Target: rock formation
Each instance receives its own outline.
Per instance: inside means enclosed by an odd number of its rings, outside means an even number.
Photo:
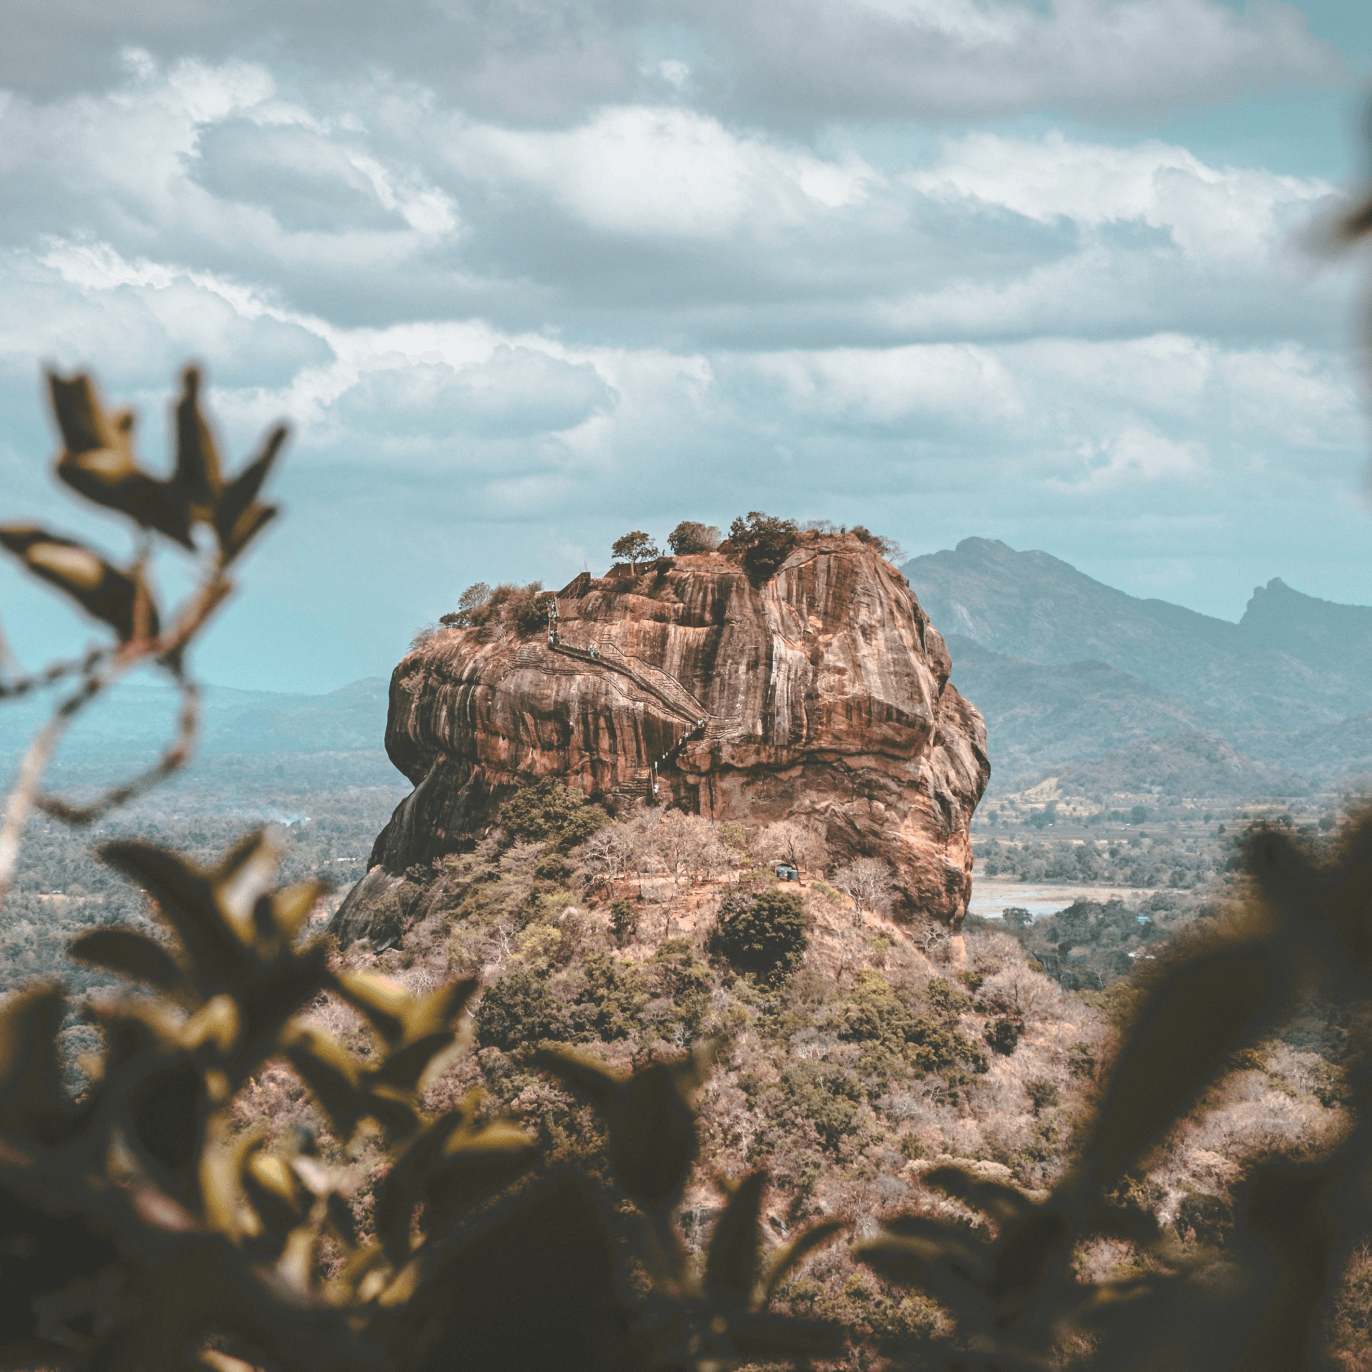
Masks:
[[[522,631],[510,618],[439,630],[401,660],[392,677],[386,738],[388,756],[415,785],[375,843],[369,870],[334,919],[344,940],[366,923],[363,915],[407,869],[463,847],[489,822],[500,802],[521,782],[553,775],[612,805],[655,801],[716,818],[762,823],[789,816],[807,820],[823,831],[834,861],[867,854],[886,858],[897,869],[904,915],[923,913],[956,925],[965,913],[971,882],[970,819],[989,776],[983,720],[951,684],[948,651],[901,574],[857,535],[803,534],[778,568],[760,584],[727,550],[663,559],[640,571],[618,566],[602,579],[583,574],[556,595],[554,631],[526,614]]]

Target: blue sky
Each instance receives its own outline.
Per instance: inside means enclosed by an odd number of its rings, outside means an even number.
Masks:
[[[609,541],[630,526],[663,533],[684,516],[723,523],[748,508],[872,525],[919,554],[976,534],[1049,550],[1112,584],[1235,619],[1254,585],[1275,576],[1324,597],[1372,603],[1364,373],[1358,360],[1364,269],[1311,251],[1312,233],[1364,179],[1372,22],[1355,3],[1229,4],[1206,0],[698,0],[688,6],[599,0],[425,3],[398,11],[353,0],[317,5],[140,0],[98,11],[79,0],[16,0],[0,69],[0,481],[7,518],[38,518],[121,547],[122,531],[54,495],[38,365],[93,366],[111,397],[138,406],[148,460],[161,457],[163,406],[181,359],[204,360],[227,443],[240,458],[266,423],[287,416],[296,432],[276,489],[288,512],[244,568],[244,592],[202,649],[201,673],[228,684],[319,690],[389,669],[411,637],[475,579],[561,580],[604,565]],[[9,642],[30,665],[79,641],[84,629],[0,568],[0,605]]]

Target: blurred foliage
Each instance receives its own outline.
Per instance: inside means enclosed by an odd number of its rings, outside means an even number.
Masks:
[[[464,1017],[479,988],[468,978],[415,994],[389,978],[342,968],[309,926],[323,886],[312,880],[277,886],[277,846],[266,832],[250,833],[210,866],[133,838],[103,845],[102,860],[147,893],[163,935],[113,925],[83,932],[71,953],[129,983],[129,993],[96,1006],[101,1035],[82,1067],[89,1086],[70,1092],[59,1043],[67,997],[57,984],[33,984],[0,1005],[0,1363],[10,1368],[181,1369],[701,1368],[822,1364],[856,1350],[861,1365],[945,1369],[1243,1369],[1254,1372],[1330,1367],[1334,1345],[1360,1317],[1372,1199],[1372,1049],[1367,1002],[1372,963],[1372,818],[1363,818],[1321,852],[1280,829],[1255,830],[1244,847],[1248,899],[1157,962],[1140,988],[1069,1170],[1050,1191],[1031,1194],[963,1166],[932,1166],[922,1179],[948,1206],[894,1216],[853,1250],[866,1269],[840,1312],[781,1313],[775,1297],[801,1266],[845,1233],[833,1216],[771,1245],[766,1177],[758,1170],[720,1184],[724,1196],[697,1257],[680,1223],[701,1153],[695,1101],[721,1043],[616,1071],[556,1039],[613,1036],[644,994],[634,970],[588,958],[584,1001],[546,1004],[555,1031],[534,1038],[539,978],[480,1002],[477,1040],[502,1044],[595,1114],[604,1137],[597,1159],[544,1164],[539,1143],[474,1092],[436,1112],[424,1108],[424,1087],[465,1044]],[[191,372],[176,411],[177,469],[166,479],[147,474],[132,458],[130,418],[103,411],[87,378],[52,382],[68,485],[134,522],[140,547],[125,563],[32,527],[5,530],[4,547],[108,628],[112,642],[71,666],[82,699],[134,658],[183,676],[186,649],[230,587],[224,572],[271,515],[255,498],[281,437],[235,480],[225,481]],[[1212,1087],[1313,996],[1349,1025],[1338,1088],[1351,1124],[1325,1151],[1298,1161],[1274,1157],[1251,1166],[1231,1213],[1189,1201],[1180,1219],[1195,1241],[1183,1249],[1152,1226],[1132,1195],[1140,1169]],[[926,1052],[931,1071],[983,1070],[987,1052],[958,1029],[975,997],[1012,1019],[1015,988],[997,977],[932,983],[918,1015],[874,972],[862,972],[832,1010],[841,1036],[862,1054]],[[719,921],[729,958],[765,983],[783,980],[805,947],[805,910],[792,892],[746,896]],[[291,1072],[315,1100],[328,1129],[275,1141],[240,1124],[234,1102],[266,1072]],[[194,548],[199,527],[209,530],[208,571],[187,613],[160,614],[145,576],[152,535]],[[822,1064],[795,1062],[784,1087],[834,1149],[858,1126],[860,1108]],[[501,817],[511,836],[570,847],[598,821],[550,784]],[[1100,1240],[1130,1246],[1127,1275],[1095,1279],[1077,1257]],[[689,995],[704,984],[687,948],[664,944],[655,957]],[[366,1204],[348,1194],[346,1158],[374,1158]],[[41,749],[16,783],[19,800],[36,798]],[[336,1032],[329,1008],[356,1019],[357,1033]],[[18,839],[13,798],[3,835]],[[1034,1087],[1046,1109],[1056,1087]]]

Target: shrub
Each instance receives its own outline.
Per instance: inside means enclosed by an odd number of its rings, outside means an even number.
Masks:
[[[799,533],[798,527],[794,521],[751,510],[746,516],[735,518],[730,525],[729,541],[734,551],[741,554],[744,566],[754,580],[763,582],[776,571],[795,546]]]
[[[855,525],[848,531],[864,543],[871,547],[887,560],[894,560],[902,556],[902,550],[896,541],[888,537],[874,533],[862,525]]]
[[[785,979],[802,961],[808,944],[806,907],[802,899],[796,892],[764,891],[758,894],[732,893],[722,901],[711,938],[711,951],[737,970],[765,984],[773,985]]]
[[[639,913],[631,902],[626,899],[617,899],[610,907],[611,932],[617,946],[624,947],[636,937],[639,925]]]
[[[670,533],[667,540],[668,546],[674,554],[681,555],[714,551],[719,545],[721,537],[719,528],[694,521],[682,521]]]
[[[608,822],[608,815],[581,793],[552,778],[546,778],[516,792],[500,809],[500,825],[510,839],[528,841],[546,841],[565,851],[584,841]]]
[[[1022,1020],[1009,1016],[1003,1016],[988,1021],[984,1030],[984,1039],[995,1053],[1008,1056],[1013,1053],[1023,1033],[1024,1027]]]
[[[464,589],[459,598],[457,611],[440,616],[440,623],[450,627],[465,627],[479,622],[482,615],[492,596],[492,588],[484,581],[478,581]]]
[[[511,599],[509,606],[509,613],[519,632],[526,635],[540,632],[547,623],[547,612],[542,594],[541,582],[532,582]]]
[[[898,1063],[905,1063],[921,1073],[937,1075],[951,1086],[963,1086],[972,1075],[986,1071],[989,1062],[981,1048],[961,1034],[954,1019],[934,1003],[929,1014],[917,1014],[911,994],[902,994],[879,971],[864,969],[834,1011],[835,1027],[841,1039],[865,1045],[864,1066],[877,1085],[889,1078]]]
[[[638,966],[609,953],[593,953],[584,959],[580,968],[580,983],[569,1012],[569,1024],[574,1037],[609,1041],[633,1036],[640,1027],[643,1011],[648,999],[643,974]]]
[[[813,1128],[823,1146],[831,1152],[837,1151],[844,1139],[853,1137],[857,1133],[862,1115],[863,1090],[854,1073],[802,1060],[787,1065],[780,1074],[776,1114],[785,1126],[807,1125]]]
[[[543,1040],[566,1041],[573,1036],[565,1010],[553,996],[545,970],[527,966],[514,966],[485,990],[474,1016],[476,1037],[480,1046],[511,1052],[523,1047],[532,1048]]]

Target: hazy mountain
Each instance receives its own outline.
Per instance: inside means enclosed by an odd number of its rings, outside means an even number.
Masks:
[[[202,724],[198,752],[200,757],[348,754],[373,754],[390,770],[382,748],[389,686],[384,678],[367,678],[324,694],[296,694],[205,686],[202,697]],[[175,692],[159,684],[132,683],[120,686],[81,714],[63,744],[59,758],[63,765],[82,767],[134,756],[152,756],[169,741],[174,731],[177,706]],[[52,694],[14,701],[0,709],[0,767],[11,764],[53,708]]]
[[[1372,680],[1372,607],[1340,604],[1313,597],[1295,590],[1279,578],[1272,579],[1266,586],[1255,589],[1238,627],[1246,643],[1297,658],[1315,669],[1341,677],[1353,673],[1361,678],[1366,692],[1372,692],[1365,684]],[[1367,693],[1363,703],[1372,704]]]
[[[1335,740],[1372,706],[1372,608],[1334,604],[1301,594],[1277,579],[1256,591],[1242,620],[1237,624],[1155,599],[1142,599],[1103,584],[1045,552],[1015,550],[1002,542],[971,537],[952,549],[912,559],[903,569],[932,620],[949,638],[958,685],[988,718],[994,786],[1016,788],[1056,774],[1082,789],[1164,789],[1199,794],[1279,792],[1359,771],[1372,748],[1346,750]]]

